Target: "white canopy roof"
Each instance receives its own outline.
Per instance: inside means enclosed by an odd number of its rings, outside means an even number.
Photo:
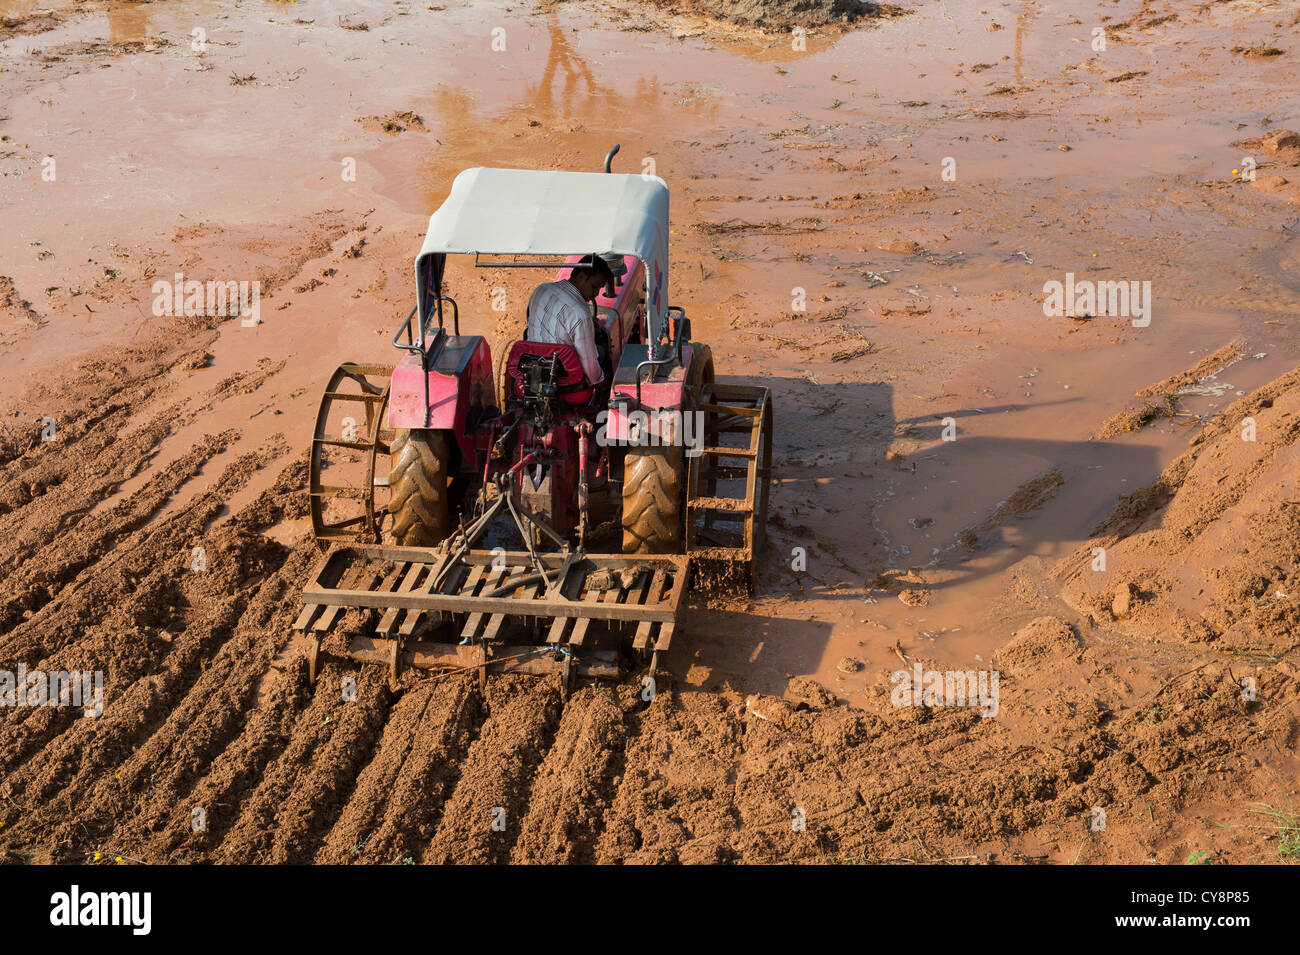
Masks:
[[[668,249],[668,185],[655,176],[602,173],[501,169],[477,167],[460,172],[446,200],[433,215],[416,265],[420,312],[425,315],[424,290],[418,280],[420,264],[425,256],[456,253],[565,255],[609,252],[639,257],[646,266],[646,293],[652,342],[666,328]]]

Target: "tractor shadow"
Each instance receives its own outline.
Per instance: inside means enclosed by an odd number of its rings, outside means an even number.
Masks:
[[[667,663],[680,691],[733,689],[745,693],[756,692],[779,696],[785,691],[790,674],[807,670],[808,661],[820,659],[828,646],[832,624],[826,621],[782,618],[724,609],[708,609],[705,601],[694,600],[684,616],[684,627],[689,635],[668,658]]]
[[[930,589],[951,588],[1002,572],[1030,554],[1060,552],[1064,543],[1086,540],[1092,528],[1110,514],[1119,498],[1152,482],[1162,470],[1157,447],[1126,442],[1024,437],[1024,421],[1037,419],[1047,425],[1083,411],[1078,400],[1012,402],[973,408],[935,402],[933,412],[900,420],[895,417],[893,388],[887,383],[861,382],[817,384],[802,378],[725,377],[721,381],[770,387],[774,405],[774,478],[768,512],[768,540],[759,575],[759,597],[844,600],[872,587],[877,575],[912,568],[944,571]]]

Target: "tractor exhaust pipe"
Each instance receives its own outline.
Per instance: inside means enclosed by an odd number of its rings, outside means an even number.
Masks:
[[[605,173],[611,173],[611,167],[614,156],[619,152],[621,147],[620,144],[615,144],[609,151],[604,158],[603,171]]]

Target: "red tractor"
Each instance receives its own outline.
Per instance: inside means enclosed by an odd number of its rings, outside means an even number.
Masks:
[[[637,650],[652,666],[671,641],[694,560],[742,567],[752,587],[755,560],[762,547],[771,460],[771,404],[767,389],[718,384],[709,347],[692,341],[686,311],[667,303],[668,188],[661,178],[608,172],[599,173],[474,168],[457,175],[447,200],[434,214],[415,266],[416,304],[392,341],[405,354],[396,367],[347,364],[335,371],[318,413],[310,470],[311,513],[316,537],[328,550],[305,590],[301,627],[318,635],[312,653],[348,607],[374,610],[367,627],[349,634],[348,656],[402,666],[512,669],[600,676],[617,674],[619,648]],[[591,308],[595,332],[614,373],[606,387],[592,387],[572,346],[517,341],[495,362],[484,337],[460,334],[458,303],[443,292],[447,255],[473,255],[476,268],[546,268],[563,280],[590,249],[601,249],[613,276]],[[621,530],[621,553],[588,553],[601,515]],[[520,623],[531,638],[526,645],[505,645]]]

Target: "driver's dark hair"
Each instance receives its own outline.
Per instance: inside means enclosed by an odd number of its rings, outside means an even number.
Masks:
[[[613,282],[614,276],[610,267],[603,257],[598,254],[592,254],[583,257],[579,262],[575,264],[571,272],[572,277],[591,275],[596,275],[604,286]]]

